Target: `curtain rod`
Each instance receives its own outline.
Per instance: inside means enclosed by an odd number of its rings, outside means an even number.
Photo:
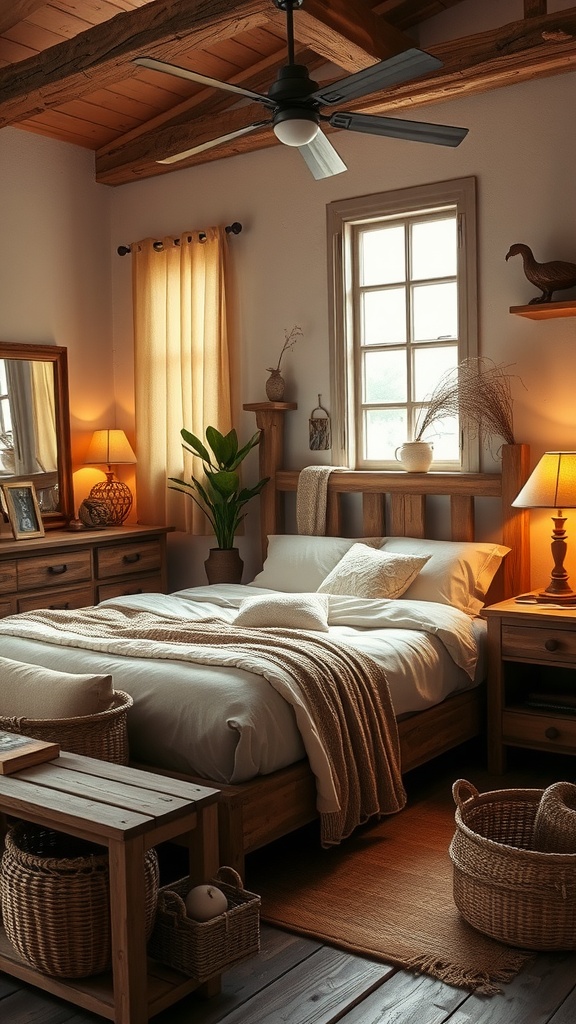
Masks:
[[[226,234],[227,233],[239,234],[242,230],[242,224],[238,222],[233,222],[232,224],[225,227]],[[121,245],[117,249],[118,255],[123,256],[131,253],[131,246]],[[162,251],[163,245],[162,241],[155,241],[153,244],[153,248],[157,251]],[[204,232],[200,232],[199,235],[200,240],[205,240],[206,236]],[[179,238],[175,240],[175,244],[181,243]]]

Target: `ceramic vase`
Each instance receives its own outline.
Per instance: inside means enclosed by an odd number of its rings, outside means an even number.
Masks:
[[[267,397],[270,402],[280,402],[284,400],[285,383],[284,379],[281,375],[279,370],[273,369],[271,372],[269,377],[266,382],[266,393]]]
[[[395,450],[395,458],[406,472],[428,472],[433,459],[433,444],[423,441],[413,441],[411,442],[406,442]]]
[[[234,583],[241,583],[244,564],[237,548],[226,549],[216,548],[210,548],[209,557],[205,560],[204,564],[209,584]]]

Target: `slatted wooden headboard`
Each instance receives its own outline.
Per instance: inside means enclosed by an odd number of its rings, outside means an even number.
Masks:
[[[529,523],[527,510],[513,508],[511,504],[529,475],[529,446],[516,444],[502,446],[502,473],[454,473],[434,472],[415,474],[398,471],[336,471],[329,477],[327,505],[327,535],[344,536],[341,497],[345,494],[360,494],[362,498],[362,528],[364,536],[404,536],[418,538],[427,537],[427,510],[429,499],[439,496],[448,496],[450,509],[450,536],[451,540],[470,541],[476,538],[476,498],[491,498],[499,500],[503,543],[511,549],[488,595],[489,603],[528,590],[530,586],[529,551]],[[296,408],[295,403],[255,403],[244,405],[244,409],[256,412],[256,424],[262,432],[259,451],[261,476],[270,477],[270,482],[261,493],[261,527],[262,553],[265,558],[268,535],[284,532],[284,495],[297,489],[299,470],[283,469],[284,420],[286,412]]]

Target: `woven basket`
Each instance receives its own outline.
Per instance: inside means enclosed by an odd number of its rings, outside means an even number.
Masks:
[[[259,952],[260,944],[259,919],[260,897],[244,890],[240,876],[232,868],[223,866],[211,882],[223,891],[228,901],[228,910],[209,921],[199,922],[187,916],[184,900],[193,883],[187,877],[160,889],[155,925],[148,947],[148,952],[153,958],[180,971],[200,983]],[[234,885],[222,881],[227,875],[233,879]]]
[[[456,831],[450,846],[450,854],[453,864],[453,889],[455,903],[465,920],[479,931],[503,943],[533,950],[576,949],[576,854],[545,853],[534,849],[534,826],[543,790],[529,789],[500,790],[480,795],[473,785],[464,780],[457,780],[452,788],[456,806]]]
[[[87,716],[55,719],[34,719],[18,717],[0,717],[0,729],[25,735],[44,741],[57,742],[63,750],[119,764],[128,764],[127,712],[134,702],[126,692],[115,690],[111,706],[107,709]]]
[[[8,832],[0,869],[0,896],[4,926],[7,937],[23,959],[45,974],[67,978],[79,978],[103,972],[111,963],[110,898],[108,856],[103,847],[25,822],[19,822]],[[159,870],[156,851],[152,848],[145,855],[145,886],[146,936],[152,933],[157,902]]]

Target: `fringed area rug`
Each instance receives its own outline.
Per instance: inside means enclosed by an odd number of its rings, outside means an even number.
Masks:
[[[262,919],[271,924],[321,940],[328,944],[437,978],[445,983],[489,995],[501,991],[501,983],[510,981],[534,954],[508,947],[478,933],[461,918],[452,898],[452,865],[447,851],[456,826],[450,785],[446,791],[410,803],[403,811],[357,832],[338,847],[320,849],[318,840],[305,830],[255,856],[249,867],[249,888],[262,896]]]

